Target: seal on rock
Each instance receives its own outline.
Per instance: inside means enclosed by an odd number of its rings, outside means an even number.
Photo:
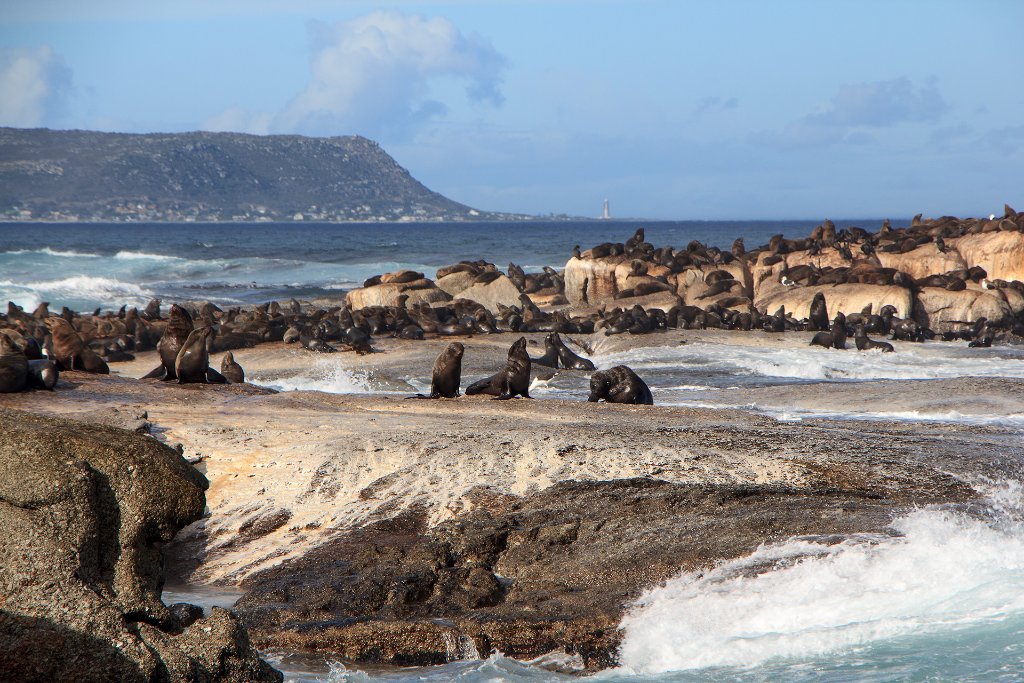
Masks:
[[[855,342],[857,350],[870,350],[877,349],[883,352],[893,352],[894,348],[890,343],[882,341],[876,341],[869,339],[862,323],[856,326],[855,331]]]
[[[213,332],[211,327],[202,327],[192,331],[179,351],[174,364],[175,375],[179,384],[190,383],[227,383],[226,378],[218,372],[209,367],[209,356],[207,341]]]
[[[525,398],[531,398],[528,393],[530,381],[531,361],[526,349],[526,337],[520,337],[509,349],[508,356],[505,367],[498,373],[468,386],[466,390],[466,395],[485,394],[491,395],[500,400],[507,400],[519,395]]]
[[[431,393],[429,395],[417,394],[408,398],[437,399],[435,398],[457,398],[460,394],[459,389],[460,385],[462,360],[464,352],[464,345],[458,342],[454,342],[449,344],[436,359],[432,371]]]
[[[100,374],[109,374],[109,367],[96,352],[86,346],[82,339],[71,324],[66,319],[59,317],[51,317],[46,319],[46,325],[50,329],[53,353],[54,358],[61,370],[78,370]]]
[[[591,392],[587,402],[598,402],[601,398],[610,403],[653,405],[653,398],[649,388],[646,384],[636,373],[626,366],[620,365],[606,370],[595,372],[592,376],[590,382]]]
[[[28,360],[28,368],[27,387],[46,389],[52,391],[54,387],[59,379],[59,369],[57,365],[53,360],[47,359]]]
[[[169,381],[177,379],[175,367],[178,354],[194,328],[192,317],[185,309],[177,304],[172,304],[169,315],[169,320],[157,345],[157,349],[162,364],[141,378],[150,379],[154,378]]]
[[[559,356],[559,348],[554,338],[557,337],[557,333],[550,333],[545,338],[545,353],[539,358],[531,358],[531,362],[540,365],[554,368],[558,368]]]
[[[235,360],[232,352],[228,351],[224,355],[222,359],[220,372],[228,381],[234,384],[240,384],[245,382],[244,370]]]
[[[29,363],[24,353],[14,343],[11,339],[4,334],[0,334],[0,393],[12,393],[21,391],[27,386],[29,370]]]
[[[568,348],[557,333],[553,333],[554,338],[554,342],[557,348],[558,360],[563,368],[580,370],[593,371],[596,367],[593,362],[578,355]]]
[[[829,319],[824,294],[819,292],[814,295],[810,306],[808,331],[827,331],[829,328]]]

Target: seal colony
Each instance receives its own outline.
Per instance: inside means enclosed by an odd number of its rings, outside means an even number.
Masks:
[[[37,427],[32,439],[87,431],[89,420],[160,425],[151,436],[182,445],[161,455],[183,473],[201,457],[210,483],[207,513],[168,547],[176,576],[248,587],[237,611],[259,647],[328,651],[358,662],[429,664],[496,650],[527,660],[561,648],[590,669],[614,666],[623,611],[639,593],[683,571],[697,571],[793,536],[884,535],[893,516],[919,505],[980,506],[969,477],[1021,459],[1019,432],[992,425],[917,424],[810,419],[802,427],[743,410],[651,405],[658,390],[626,365],[586,366],[608,352],[630,351],[674,328],[700,344],[756,331],[742,343],[756,348],[768,339],[799,357],[814,334],[835,354],[943,340],[976,347],[1019,342],[1018,278],[1009,276],[1015,263],[975,249],[974,237],[1011,247],[1020,236],[1017,213],[1010,222],[917,221],[906,229],[883,225],[885,238],[823,223],[815,240],[774,239],[762,248],[652,247],[641,229],[622,243],[575,250],[565,267],[532,274],[475,260],[439,270],[434,281],[412,271],[380,274],[339,302],[273,302],[245,309],[190,302],[88,314],[10,307],[0,321],[1,406],[65,415],[78,421]],[[964,378],[931,382],[912,391],[898,381],[863,387],[834,382],[730,390],[730,404],[843,406],[850,399],[911,410],[1024,411],[1021,380]],[[359,362],[431,367],[430,385],[417,402],[386,396],[271,391],[244,383],[275,358],[315,366],[321,353],[369,354]],[[964,262],[965,278],[935,278],[884,264],[924,248]],[[517,401],[554,372],[589,381],[578,400]],[[35,369],[53,392],[28,392]],[[81,452],[105,453],[104,431]],[[6,413],[8,430],[27,421],[22,413]],[[128,488],[136,479],[111,476],[108,483]],[[171,515],[178,496],[163,501]]]
[[[346,294],[344,306],[313,307],[295,300],[224,310],[211,303],[173,303],[165,319],[159,299],[140,310],[80,314],[65,308],[55,315],[44,302],[30,315],[12,302],[0,320],[0,333],[8,337],[6,377],[0,389],[9,392],[34,387],[54,388],[61,369],[107,374],[110,363],[132,361],[134,352],[157,349],[161,363],[144,378],[183,383],[244,383],[245,371],[229,356],[222,357],[220,372],[210,365],[211,355],[277,340],[296,344],[313,353],[372,353],[374,336],[411,340],[511,333],[545,332],[544,353],[532,359],[524,349],[498,373],[467,385],[466,395],[528,396],[530,364],[561,370],[595,372],[595,363],[568,348],[561,335],[649,334],[673,328],[818,332],[810,343],[843,351],[851,337],[858,351],[893,351],[892,343],[871,340],[869,333],[900,341],[961,340],[976,348],[1023,340],[1024,330],[1024,215],[1005,205],[1001,219],[914,218],[910,226],[895,228],[887,219],[876,233],[854,226],[839,229],[827,218],[805,239],[788,239],[778,234],[765,245],[749,250],[740,238],[726,251],[694,241],[682,248],[652,246],[641,227],[624,243],[605,243],[585,250],[575,247],[564,269],[527,274],[515,263],[504,272],[485,260],[465,261],[438,269],[435,280],[411,270],[376,275]],[[461,366],[452,355],[433,372],[430,398],[458,396]],[[36,365],[21,378],[19,352]]]

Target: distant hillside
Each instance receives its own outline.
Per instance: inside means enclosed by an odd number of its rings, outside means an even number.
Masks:
[[[356,136],[317,138],[297,136],[259,136],[230,133],[131,134],[0,128],[0,217],[10,220],[152,220],[184,221],[243,220],[457,220],[498,218],[497,214],[481,213],[427,189],[371,140]]]

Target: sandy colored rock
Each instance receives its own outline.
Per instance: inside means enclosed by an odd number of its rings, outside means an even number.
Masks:
[[[877,256],[883,267],[895,269],[908,274],[915,279],[920,279],[933,274],[940,274],[955,270],[965,269],[973,265],[963,258],[955,248],[948,248],[945,253],[939,251],[935,243],[931,242],[905,253],[893,253],[878,251]]]
[[[833,316],[840,311],[846,314],[859,313],[870,304],[873,312],[878,312],[885,305],[895,306],[898,317],[909,317],[913,310],[914,300],[910,289],[894,286],[851,284],[801,286],[789,287],[777,285],[769,289],[764,286],[754,304],[758,309],[773,312],[780,306],[785,306],[786,311],[793,314],[797,319],[808,317],[813,296],[820,292],[824,295],[829,315]]]
[[[980,234],[968,235],[949,242],[970,266],[980,266],[986,270],[989,279],[1017,280],[1024,282],[1024,232],[999,231]]]
[[[613,257],[598,259],[578,259],[573,257],[566,264],[564,273],[565,287],[565,295],[571,305],[592,304],[613,300],[619,290],[615,271],[626,259],[622,257]]]
[[[466,271],[458,271],[444,276],[436,280],[437,287],[454,297],[472,286],[476,277],[472,272]]]
[[[346,303],[354,310],[374,306],[396,306],[399,296],[403,294],[408,295],[407,306],[423,303],[434,304],[432,303],[450,301],[452,297],[446,292],[432,285],[412,288],[410,284],[417,285],[427,281],[420,281],[416,283],[401,283],[383,284],[351,290],[346,296]]]
[[[968,289],[960,291],[950,291],[943,288],[925,287],[919,290],[915,301],[914,316],[917,321],[935,330],[943,330],[942,324],[956,321],[965,322],[973,322],[983,317],[994,322],[1002,321],[1013,314],[1005,297],[997,290]]]
[[[474,285],[458,293],[456,298],[474,301],[481,304],[493,314],[498,315],[500,311],[498,304],[508,307],[521,306],[520,297],[521,292],[507,276],[501,275],[488,283]]]

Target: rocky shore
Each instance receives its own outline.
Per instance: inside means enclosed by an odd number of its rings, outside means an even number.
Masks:
[[[3,395],[0,406],[138,429],[142,410],[156,437],[180,449],[208,479],[208,515],[200,519],[195,505],[174,520],[192,522],[164,549],[171,575],[187,582],[239,586],[247,590],[235,609],[257,647],[326,652],[356,662],[424,665],[497,652],[527,660],[557,649],[577,656],[588,670],[615,664],[621,616],[638,593],[685,570],[704,568],[798,534],[839,539],[851,533],[884,532],[893,516],[915,506],[945,504],[970,507],[980,495],[970,484],[991,476],[1017,476],[1024,451],[1017,432],[1002,427],[806,419],[792,424],[745,410],[601,405],[559,400],[495,402],[481,396],[439,401],[404,401],[401,396],[354,396],[302,391],[278,393],[250,385],[187,385],[66,371],[56,391]],[[966,379],[852,385],[831,383],[730,390],[727,403],[768,405],[841,404],[862,390],[865,401],[884,401],[889,410],[943,408],[953,400],[982,409],[1002,402],[1009,413],[1024,403],[1024,381]],[[427,366],[444,342],[390,340],[381,343],[383,353],[347,357],[346,363],[369,372]],[[310,364],[310,354],[271,344],[235,353],[250,375]],[[479,372],[501,360],[505,345],[491,338],[474,339],[467,372]],[[148,637],[160,624],[174,632],[148,589],[150,617],[137,628]],[[122,438],[147,444],[186,471],[182,458],[150,437],[124,434]],[[144,374],[156,356],[152,352],[118,368],[126,374]],[[115,433],[114,429],[61,420],[75,434]],[[42,424],[41,418],[11,414],[4,424]],[[620,337],[620,345],[652,343],[649,337]],[[736,333],[687,331],[689,338]],[[187,631],[164,638],[172,644],[188,636]]]

